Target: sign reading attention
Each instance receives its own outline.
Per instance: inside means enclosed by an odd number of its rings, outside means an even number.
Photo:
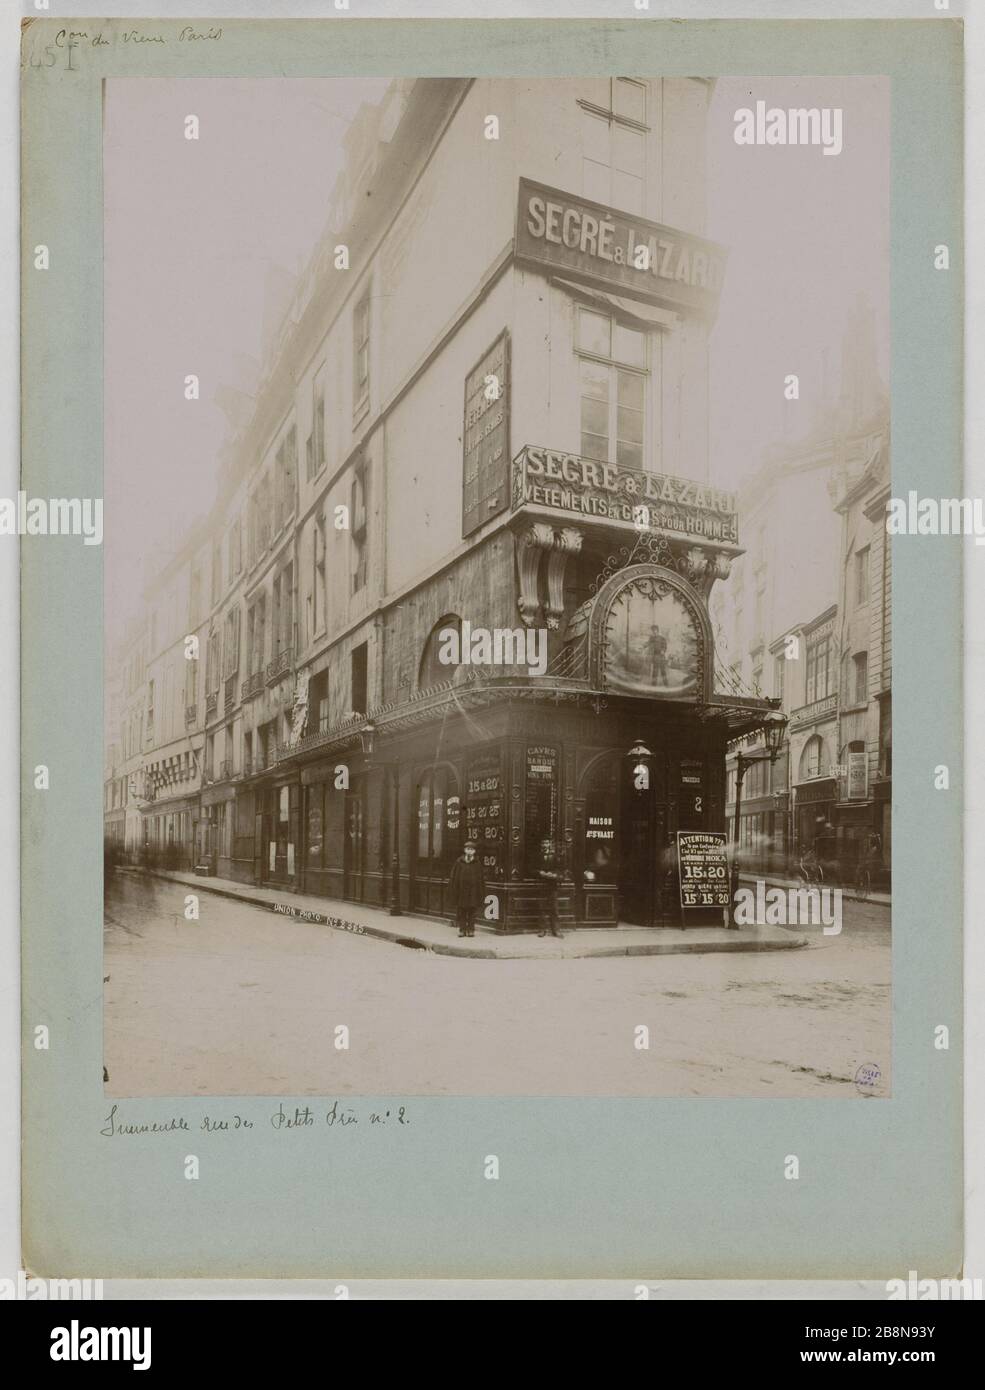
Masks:
[[[506,329],[466,377],[463,436],[463,537],[468,536],[484,523],[505,509],[509,503],[509,335]]]
[[[616,293],[711,315],[715,313],[724,276],[726,252],[723,247],[699,237],[521,178],[515,238],[516,257]]]
[[[728,907],[730,902],[730,883],[728,865],[726,835],[721,832],[699,832],[677,831],[681,903],[683,908],[704,907]]]

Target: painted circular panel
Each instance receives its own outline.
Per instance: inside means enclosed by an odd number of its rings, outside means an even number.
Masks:
[[[646,577],[642,577],[623,588],[615,597],[609,610],[604,633],[604,665],[606,684],[609,689],[670,699],[697,698],[700,691],[701,636],[695,616],[682,596],[672,587]]]

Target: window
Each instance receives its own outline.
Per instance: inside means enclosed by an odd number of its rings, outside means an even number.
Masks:
[[[759,696],[762,694],[763,676],[763,666],[761,661],[753,667],[752,674],[752,685],[755,696]]]
[[[155,683],[153,679],[148,682],[148,697],[146,721],[146,735],[149,740],[153,736],[155,691]]]
[[[226,615],[224,629],[223,656],[223,676],[228,677],[237,671],[239,663],[240,617],[240,610],[238,606],[229,611]]]
[[[263,669],[265,652],[265,629],[266,601],[265,596],[260,596],[248,610],[247,637],[247,657],[250,675],[256,674]]]
[[[296,465],[296,430],[292,427],[282,440],[275,457],[273,485],[273,535],[279,534],[288,516],[293,514]]]
[[[201,605],[201,572],[196,569],[191,573],[189,591],[189,625],[192,629],[198,625]]]
[[[364,407],[368,407],[369,391],[369,371],[370,299],[368,291],[355,307],[353,315],[353,407],[355,413],[359,413]]]
[[[237,517],[230,530],[229,547],[229,562],[231,577],[238,576],[242,569],[242,526],[241,519]]]
[[[645,403],[647,382],[646,335],[621,323],[613,317],[579,307],[577,329],[577,348],[580,358],[581,454],[586,457],[639,469],[644,466]]]
[[[367,644],[363,642],[352,650],[350,658],[351,690],[352,711],[361,714],[365,714],[367,709],[367,691],[368,651]]]
[[[786,657],[782,656],[774,657],[774,683],[773,695],[782,702],[784,697]]]
[[[313,556],[312,601],[313,615],[312,636],[320,633],[324,630],[326,618],[325,607],[325,564],[326,544],[325,521],[321,518],[317,518],[313,532]]]
[[[450,650],[447,638],[443,637],[444,633],[455,632],[460,643],[462,620],[458,615],[450,614],[437,621],[428,637],[421,660],[418,676],[418,690],[425,690],[450,680],[455,676],[459,669],[459,664],[442,662],[440,658],[442,650]]]
[[[250,776],[253,770],[252,765],[252,756],[253,736],[252,731],[244,731],[243,740],[243,772],[245,776]]]
[[[367,520],[368,466],[364,463],[355,470],[351,487],[350,508],[350,521],[352,545],[352,593],[357,593],[365,586],[367,577],[368,530]]]
[[[821,737],[816,735],[809,738],[801,753],[800,764],[800,776],[802,781],[827,775],[828,767],[828,760],[826,747]]]
[[[891,697],[887,695],[880,700],[879,739],[879,774],[884,777],[891,777],[892,769]]]
[[[271,631],[272,660],[292,646],[293,628],[293,566],[288,564],[274,580],[273,589],[273,618]]]
[[[221,541],[215,543],[213,547],[211,599],[212,606],[216,605],[221,598],[222,586],[222,551]]]
[[[309,690],[308,717],[308,733],[324,733],[329,729],[328,672],[324,671],[314,677],[311,681]]]
[[[417,870],[418,875],[447,876],[458,851],[461,828],[457,777],[452,769],[443,766],[424,772],[417,788],[418,805]]]
[[[831,691],[834,678],[834,664],[832,657],[830,634],[821,638],[808,642],[806,664],[806,703],[810,704],[826,697]]]
[[[324,376],[319,376],[313,384],[312,407],[312,430],[307,442],[307,480],[312,480],[321,470],[326,462],[325,439],[325,393]]]
[[[855,553],[855,595],[856,605],[866,604],[869,600],[870,592],[869,575],[870,547],[866,546]]]
[[[608,111],[582,106],[583,192],[587,198],[624,211],[642,214],[644,210],[646,88],[643,83],[616,77],[611,81]]]
[[[852,701],[857,704],[868,703],[867,653],[863,652],[853,655],[853,678]]]

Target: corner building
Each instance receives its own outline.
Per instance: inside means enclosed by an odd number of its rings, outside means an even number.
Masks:
[[[213,572],[232,577],[214,606],[206,703],[222,748],[222,775],[201,799],[225,807],[217,871],[406,912],[451,914],[447,879],[466,838],[476,842],[503,931],[538,929],[546,903],[541,848],[550,839],[561,862],[558,915],[568,926],[679,925],[681,911],[673,846],[677,829],[723,829],[726,743],[759,727],[770,701],[716,695],[708,595],[740,550],[734,497],[708,484],[707,348],[726,267],[726,250],[704,239],[704,131],[712,84],[699,78],[402,81],[352,125],[333,223],[303,277],[270,359],[254,415],[231,446],[218,530],[235,533],[232,564],[220,554]],[[449,633],[458,634],[461,660],[448,664]]]

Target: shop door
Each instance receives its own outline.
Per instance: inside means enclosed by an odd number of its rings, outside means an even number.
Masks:
[[[265,848],[268,837],[265,830],[265,817],[262,811],[257,811],[255,815],[254,856],[254,881],[258,884],[262,883],[266,877],[265,870]]]
[[[273,810],[268,864],[271,881],[288,886],[294,886],[297,870],[297,849],[299,818],[298,811],[298,785],[278,787],[273,793]]]
[[[345,838],[343,872],[344,877],[343,894],[346,899],[359,902],[363,901],[364,889],[363,877],[364,867],[363,818],[362,796],[360,792],[351,790],[346,792],[345,801]]]
[[[676,926],[678,917],[673,890],[676,885],[675,866],[671,841],[664,760],[661,755],[653,755],[645,766],[628,766],[623,773],[620,838],[621,848],[619,873],[620,900],[619,921],[644,927]]]

